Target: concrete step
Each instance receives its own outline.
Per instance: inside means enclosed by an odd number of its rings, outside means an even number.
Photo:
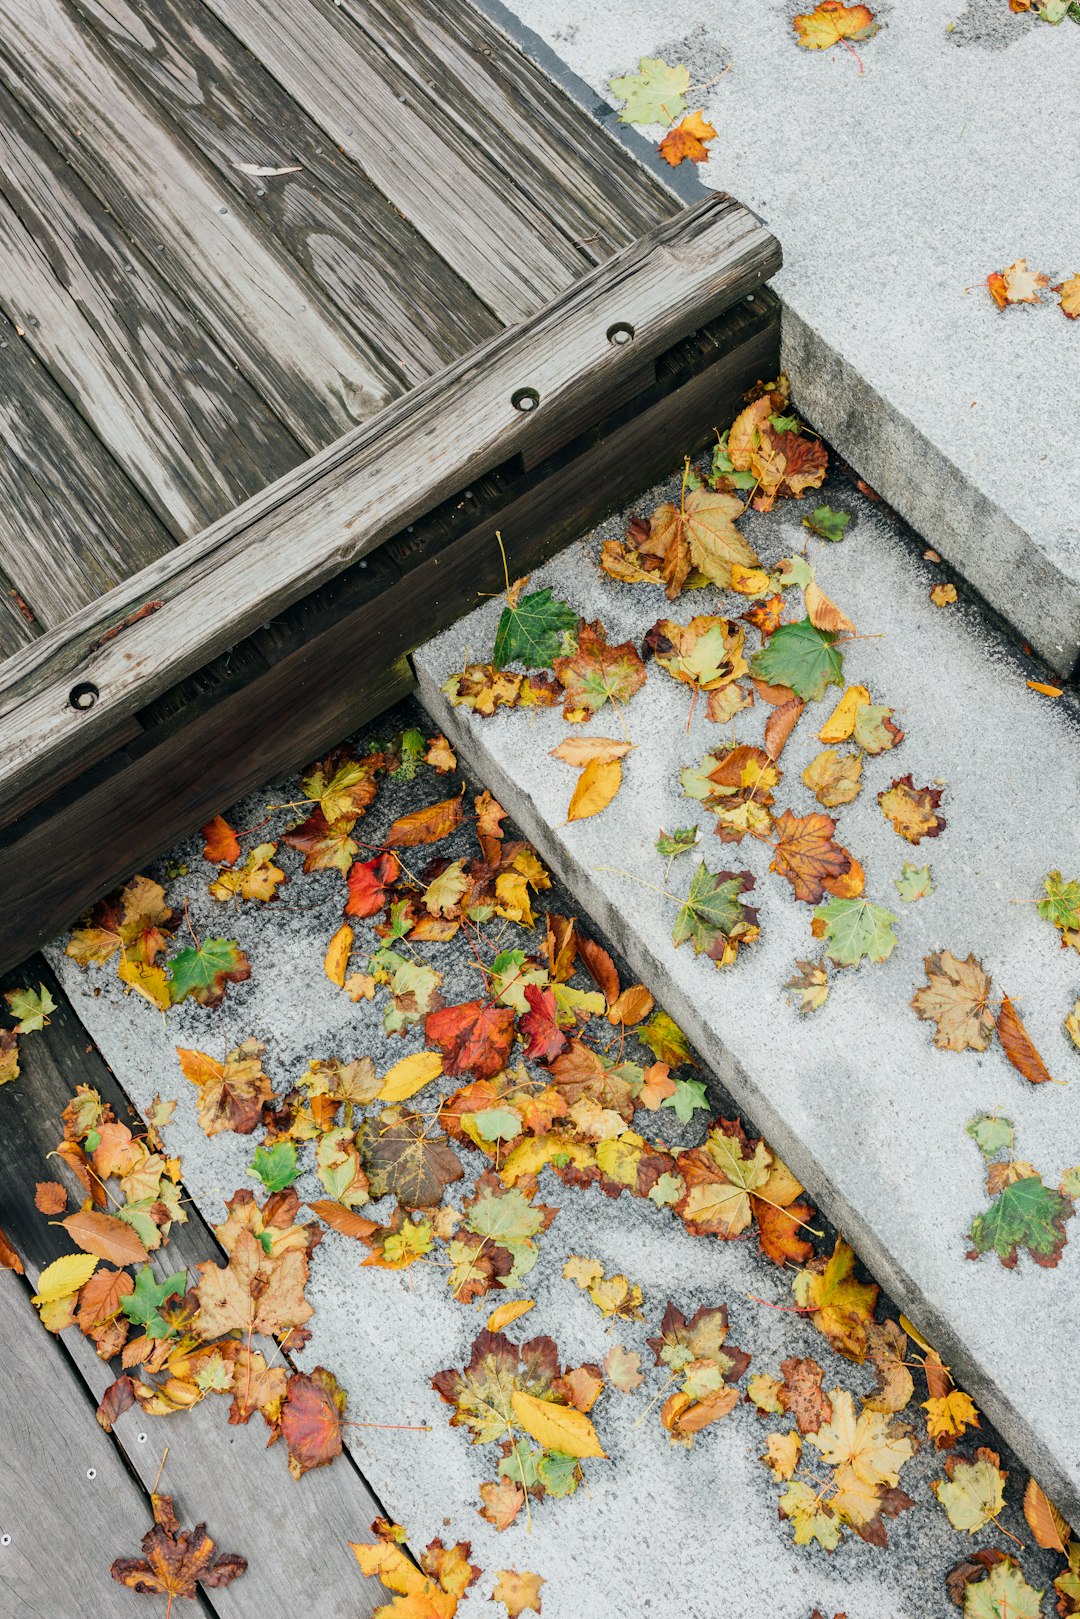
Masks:
[[[749,1371],[775,1375],[786,1356],[813,1356],[822,1367],[824,1387],[869,1393],[872,1369],[841,1358],[792,1306],[791,1273],[762,1258],[756,1240],[723,1242],[692,1236],[673,1214],[647,1200],[564,1185],[545,1168],[539,1196],[560,1211],[540,1239],[537,1266],[509,1297],[533,1297],[536,1308],[508,1333],[515,1341],[550,1333],[567,1364],[601,1360],[616,1343],[640,1354],[646,1381],[631,1397],[608,1389],[592,1414],[609,1460],[586,1463],[588,1486],[569,1500],[545,1500],[501,1534],[477,1516],[478,1484],[493,1475],[492,1446],[471,1447],[430,1388],[433,1372],[463,1363],[498,1294],[472,1307],[454,1301],[437,1261],[398,1272],[358,1267],[367,1250],[328,1229],[314,1257],[308,1295],[316,1309],[303,1365],[331,1367],[349,1393],[349,1416],[358,1423],[431,1425],[430,1431],[357,1426],[346,1436],[366,1479],[417,1550],[433,1537],[472,1540],[472,1560],[486,1572],[461,1609],[461,1619],[479,1619],[499,1568],[530,1569],[544,1576],[543,1619],[808,1619],[812,1609],[856,1619],[947,1619],[944,1576],[975,1544],[950,1524],[929,1486],[943,1475],[944,1457],[926,1437],[923,1375],[913,1366],[917,1393],[903,1416],[922,1443],[899,1480],[916,1505],[889,1522],[886,1549],[849,1537],[831,1555],[815,1544],[797,1547],[776,1509],[782,1490],[760,1461],[768,1435],[791,1427],[743,1402],[686,1448],[670,1443],[658,1420],[664,1376],[646,1345],[670,1298],[688,1315],[700,1306],[729,1305],[732,1342],[753,1356]],[[120,984],[112,968],[79,969],[57,941],[48,953],[81,1020],[134,1103],[145,1112],[157,1094],[178,1101],[165,1143],[181,1159],[185,1186],[204,1215],[216,1224],[234,1187],[247,1185],[256,1136],[205,1135],[197,1119],[193,1089],[179,1074],[176,1045],[220,1054],[253,1035],[267,1043],[265,1065],[279,1092],[316,1057],[371,1055],[379,1072],[424,1043],[416,1027],[403,1039],[383,1033],[382,1001],[353,1003],[324,976],[323,954],[340,918],[342,880],[338,872],[299,873],[300,857],[278,847],[289,881],[275,904],[246,903],[229,912],[209,897],[200,838],[181,843],[153,872],[200,937],[223,931],[241,942],[253,975],[211,1012],[187,1003],[162,1016]],[[1033,1548],[1020,1509],[1028,1472],[984,1417],[973,1438],[999,1452],[1009,1475],[1001,1524],[1024,1543],[1023,1574],[1034,1587],[1048,1589],[1043,1613],[1050,1616],[1060,1558]],[[605,1320],[561,1271],[572,1254],[591,1256],[642,1287],[642,1320]],[[463,785],[424,768],[414,782],[386,782],[359,830],[376,847],[394,820]],[[295,818],[300,782],[273,782],[228,813],[232,825],[275,837]],[[417,958],[439,968],[448,1005],[477,995],[481,984],[465,932],[445,944],[417,946]],[[545,910],[572,916],[575,898],[557,884],[537,897],[537,931],[499,923],[500,946],[543,952]],[[649,1135],[678,1150],[702,1140],[707,1113],[684,1125],[666,1110],[637,1117]],[[405,704],[354,740],[361,755],[380,736],[427,722],[416,704]],[[475,856],[475,832],[467,823],[435,853]],[[737,1106],[716,1075],[704,1070],[719,1114],[733,1118]],[[377,944],[373,920],[357,923],[353,967]],[[466,1152],[467,1179],[449,1189],[447,1201],[459,1207],[477,1173],[480,1154]],[[633,976],[610,941],[585,917],[585,929],[614,952],[624,986]],[[183,1415],[150,1432],[184,1445]],[[828,1252],[836,1232],[815,1216],[816,1245]],[[304,1199],[326,1195],[309,1171],[297,1185]],[[629,1059],[651,1060],[630,1030],[623,1050]],[[1014,1553],[1016,1546],[991,1528],[979,1539]],[[878,1318],[897,1318],[897,1302],[881,1297]],[[379,1204],[363,1211],[385,1221],[391,1209]],[[467,806],[480,786],[475,777],[464,784]],[[493,941],[490,927],[478,937],[486,957]],[[304,1511],[306,1479],[297,1486],[297,1511]],[[419,871],[428,850],[404,858]],[[231,1435],[221,1408],[221,1443]]]
[[[972,1221],[987,1202],[982,1162],[966,1127],[973,1115],[999,1110],[1015,1122],[1018,1152],[1053,1186],[1080,1157],[1080,1058],[1062,1026],[1080,987],[1076,958],[1034,908],[1046,872],[1080,875],[1080,731],[1073,699],[1053,701],[1028,689],[1032,668],[972,604],[935,608],[928,595],[943,570],[925,562],[898,519],[837,481],[817,495],[854,516],[842,544],[811,543],[819,583],[865,635],[845,648],[844,679],[866,685],[874,701],[892,706],[906,735],[898,750],[865,760],[863,791],[838,816],[837,836],[865,867],[867,897],[896,914],[896,946],[885,963],[832,972],[829,998],[818,1012],[800,1016],[784,991],[798,960],[819,956],[810,911],[768,867],[770,849],[750,837],[737,846],[713,838],[713,818],[681,791],[680,772],[732,736],[657,665],[621,713],[636,750],[625,758],[625,781],[614,803],[594,819],[565,823],[575,773],[548,752],[569,734],[621,735],[610,706],[585,726],[567,727],[558,709],[506,711],[486,719],[449,703],[440,688],[465,663],[489,657],[501,603],[488,603],[417,654],[421,696],[432,717],[520,824],[585,912],[598,920],[765,1136],[772,1141],[900,1305],[952,1362],[963,1382],[1074,1522],[1080,1515],[1080,1345],[1076,1330],[1080,1231],[1055,1269],[964,1258]],[[1011,995],[1058,1084],[1031,1085],[1009,1066],[997,1041],[984,1053],[939,1051],[909,1005],[929,952],[983,957],[998,994]],[[588,619],[601,619],[611,643],[641,640],[656,618],[742,611],[747,600],[708,587],[668,604],[658,586],[617,584],[597,566],[601,540],[624,532],[625,514],[577,543],[534,576]],[[701,854],[711,869],[750,869],[763,934],[727,971],[671,942],[677,903]],[[945,831],[915,848],[900,840],[876,803],[879,792],[910,771],[916,786],[940,784]],[[804,815],[819,807],[800,779],[838,691],[804,713],[785,749],[776,806]],[[742,528],[767,565],[804,548],[803,501],[742,520]],[[667,866],[654,849],[658,833],[696,823],[703,829],[700,850]],[[934,893],[903,904],[894,885],[906,860],[931,866]],[[759,702],[733,721],[737,740],[761,744],[766,708]],[[655,497],[679,498],[675,480]]]
[[[1080,70],[1080,28],[1067,21],[1055,29],[996,0],[926,0],[922,5],[876,9],[883,27],[857,50],[808,51],[797,47],[786,0],[719,8],[710,0],[687,0],[675,22],[648,0],[584,0],[569,13],[565,0],[514,0],[520,19],[596,91],[604,119],[610,77],[634,71],[640,55],[686,63],[701,92],[690,98],[720,131],[697,175],[705,185],[730,191],[763,216],[782,242],[786,265],[773,284],[784,301],[784,362],[806,417],[1057,671],[1068,674],[1080,654],[1080,469],[1075,414],[1055,396],[1055,382],[1080,368],[1080,320],[1066,320],[1050,290],[1041,306],[996,308],[984,278],[1023,256],[1055,284],[1080,271],[1080,166],[1060,163],[1060,131],[1069,124]],[[1014,117],[1036,85],[1041,117],[1016,140]],[[675,174],[682,196],[694,185],[686,162]]]

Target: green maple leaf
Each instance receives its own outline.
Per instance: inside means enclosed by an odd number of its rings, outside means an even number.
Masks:
[[[1012,1121],[997,1115],[981,1115],[971,1120],[965,1129],[979,1147],[984,1156],[989,1159],[994,1157],[1003,1150],[1013,1151],[1015,1139],[1014,1127]]]
[[[11,1015],[16,1020],[15,1033],[22,1034],[41,1030],[50,1020],[49,1014],[56,1010],[56,1004],[45,985],[39,985],[39,991],[21,988],[5,992]]]
[[[150,1266],[145,1264],[136,1276],[134,1291],[121,1298],[119,1305],[131,1323],[142,1326],[147,1336],[155,1340],[170,1336],[172,1330],[159,1313],[162,1305],[170,1298],[176,1296],[182,1297],[187,1289],[187,1274],[182,1269],[158,1283]]]
[[[494,666],[501,670],[508,662],[518,662],[530,668],[550,668],[555,657],[565,651],[565,638],[577,630],[580,615],[566,603],[554,597],[549,586],[522,598],[516,606],[508,604],[503,610],[496,633],[493,655]]]
[[[898,918],[881,906],[862,898],[834,898],[815,909],[814,918],[825,923],[823,938],[829,959],[839,966],[857,966],[865,955],[872,961],[881,962],[887,959],[897,942],[892,926]]]
[[[802,520],[803,526],[816,535],[828,541],[839,542],[844,538],[845,530],[851,520],[850,514],[835,510],[827,505],[821,505],[808,516],[804,516]]]
[[[746,911],[739,898],[746,888],[746,874],[711,873],[703,860],[694,875],[686,899],[679,905],[672,936],[676,945],[692,939],[695,954],[706,952],[720,940],[730,938],[733,931],[747,921]]]
[[[658,1207],[669,1206],[678,1202],[686,1192],[686,1184],[684,1178],[678,1174],[666,1172],[659,1176],[656,1182],[647,1195]]]
[[[676,1091],[664,1099],[661,1104],[662,1109],[672,1109],[681,1123],[685,1124],[689,1123],[695,1110],[710,1110],[705,1082],[685,1079],[676,1079]]]
[[[1040,1619],[1044,1590],[1037,1591],[1024,1580],[1018,1564],[1011,1557],[991,1568],[987,1578],[969,1583],[964,1592],[964,1619]]]
[[[1000,1190],[985,1212],[976,1217],[971,1228],[972,1258],[993,1251],[1008,1268],[1016,1266],[1018,1249],[1025,1248],[1037,1262],[1050,1267],[1055,1266],[1067,1241],[1063,1222],[1073,1214],[1073,1201],[1056,1190],[1044,1185],[1040,1176],[1034,1175],[1016,1181]]]
[[[929,895],[934,889],[929,866],[917,867],[912,863],[905,862],[900,877],[893,880],[903,902],[911,903]]]
[[[229,982],[240,983],[250,978],[250,965],[247,957],[236,942],[222,938],[207,938],[199,945],[181,950],[171,962],[172,976],[169,987],[172,1004],[179,1004],[191,997],[203,1007],[216,1007],[223,999]]]
[[[296,1145],[290,1141],[278,1142],[271,1150],[261,1145],[256,1148],[253,1163],[249,1172],[261,1180],[268,1191],[273,1192],[283,1191],[295,1182],[301,1172],[298,1163]]]
[[[659,855],[665,858],[673,858],[696,847],[700,837],[700,829],[695,825],[679,829],[670,834],[661,831],[656,843],[656,848]]]
[[[751,658],[750,668],[753,675],[773,685],[789,686],[803,700],[816,700],[822,697],[828,684],[843,685],[843,659],[834,646],[836,633],[817,629],[808,617],[791,624],[783,625],[773,633],[767,645]]]
[[[1060,930],[1080,930],[1080,881],[1063,879],[1060,871],[1054,870],[1044,878],[1044,887],[1047,898],[1037,901],[1036,908],[1039,915]]]
[[[620,121],[640,124],[671,123],[682,114],[686,107],[685,92],[690,87],[691,75],[686,65],[670,65],[660,58],[642,57],[639,61],[639,73],[610,79],[609,86],[613,95],[626,103],[620,115]]]

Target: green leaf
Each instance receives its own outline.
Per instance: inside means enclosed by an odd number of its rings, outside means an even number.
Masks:
[[[769,418],[769,423],[777,433],[797,432],[800,426],[799,419],[794,415],[772,414]]]
[[[638,1037],[653,1053],[655,1060],[666,1063],[672,1070],[684,1065],[693,1067],[697,1066],[685,1035],[668,1014],[658,1009],[648,1021],[636,1031]]]
[[[21,988],[5,992],[11,1015],[16,1020],[15,1027],[16,1034],[24,1034],[41,1030],[50,1020],[49,1015],[56,1010],[56,1004],[45,985],[39,985],[39,991]]]
[[[521,1440],[515,1438],[510,1441],[510,1449],[500,1462],[498,1468],[499,1474],[522,1486],[526,1490],[535,1486],[538,1481],[538,1465],[544,1455],[542,1451],[534,1448]]]
[[[882,962],[889,957],[897,941],[892,926],[898,918],[884,908],[863,898],[834,898],[815,909],[814,918],[825,923],[823,938],[828,956],[837,966],[856,966],[865,955],[873,962]]]
[[[1080,880],[1064,880],[1060,871],[1054,870],[1043,879],[1046,898],[1037,902],[1036,909],[1039,915],[1060,930],[1080,930]]]
[[[153,1339],[168,1338],[172,1330],[159,1313],[161,1306],[171,1297],[182,1297],[187,1289],[187,1272],[180,1270],[158,1283],[150,1266],[145,1264],[136,1276],[134,1291],[121,1298],[119,1305],[131,1323],[142,1326],[147,1336]]]
[[[707,1098],[706,1085],[701,1081],[685,1079],[676,1079],[676,1091],[664,1099],[661,1104],[662,1109],[672,1109],[681,1123],[685,1124],[689,1123],[695,1110],[709,1110],[710,1106]]]
[[[695,825],[675,830],[672,834],[661,831],[656,844],[658,854],[665,858],[673,858],[696,847],[700,837],[700,829]]]
[[[734,931],[752,920],[738,898],[747,888],[747,873],[710,873],[703,859],[694,875],[686,899],[679,905],[672,936],[676,946],[691,939],[696,954],[707,952],[721,940],[730,938]]]
[[[408,781],[414,780],[426,749],[426,744],[422,733],[413,727],[402,731],[398,744],[400,755],[400,763],[397,768],[390,772],[390,779]]]
[[[1016,1181],[1004,1187],[993,1200],[988,1209],[974,1219],[971,1230],[972,1258],[993,1251],[1009,1269],[1016,1265],[1018,1249],[1025,1248],[1039,1263],[1052,1267],[1056,1264],[1067,1241],[1063,1222],[1073,1214],[1073,1202],[1056,1190],[1044,1185],[1040,1176],[1034,1175]]]
[[[1005,1150],[1012,1152],[1016,1138],[1012,1121],[998,1115],[981,1115],[971,1120],[965,1129],[971,1137],[988,1160]]]
[[[901,899],[907,903],[911,903],[929,895],[934,889],[929,866],[918,867],[909,862],[905,862],[900,876],[894,880]]]
[[[472,1121],[482,1139],[489,1142],[512,1139],[522,1133],[523,1128],[521,1116],[510,1108],[489,1108],[468,1113],[465,1117]]]
[[[687,1188],[682,1175],[666,1172],[661,1174],[647,1195],[659,1207],[674,1205],[681,1199]]]
[[[620,115],[620,121],[641,124],[670,124],[684,112],[686,105],[684,94],[691,84],[690,70],[684,65],[670,65],[661,58],[642,57],[639,61],[640,73],[613,78],[608,83],[613,96],[626,103]]]
[[[268,1150],[263,1144],[256,1148],[254,1160],[249,1172],[261,1180],[269,1192],[280,1192],[293,1184],[300,1174],[295,1143],[283,1140]]]
[[[836,633],[817,629],[808,617],[791,624],[783,625],[773,633],[767,645],[754,655],[749,664],[752,674],[770,684],[787,686],[805,700],[820,700],[828,684],[843,685],[843,659],[834,646]]]
[[[803,526],[816,535],[830,542],[840,542],[844,537],[846,528],[851,520],[850,514],[835,510],[827,505],[821,505],[808,516],[804,516],[802,520]]]
[[[964,1591],[964,1619],[1040,1619],[1044,1590],[1037,1591],[1024,1580],[1018,1564],[1010,1557],[991,1568],[987,1578],[969,1583]]]
[[[711,468],[711,476],[714,482],[724,479],[735,488],[748,489],[755,487],[757,481],[752,471],[736,471],[728,453],[728,435],[726,431],[714,447]]]
[[[544,1451],[537,1467],[538,1480],[549,1494],[556,1497],[568,1496],[576,1491],[581,1475],[580,1467],[576,1458],[559,1451]]]
[[[191,997],[203,1007],[216,1007],[223,999],[229,982],[238,983],[250,978],[250,965],[247,957],[236,942],[222,938],[207,938],[199,945],[181,950],[171,962],[172,976],[169,987],[172,1004],[179,1004]]]
[[[530,668],[550,668],[555,657],[566,652],[565,638],[577,630],[580,615],[566,603],[553,597],[550,586],[522,598],[516,607],[508,604],[503,610],[496,633],[493,657],[494,666],[501,670],[508,662],[519,662]]]

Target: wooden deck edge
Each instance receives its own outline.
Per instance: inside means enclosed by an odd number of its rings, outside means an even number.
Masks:
[[[412,689],[408,652],[476,605],[480,595],[502,589],[502,560],[494,533],[502,533],[512,574],[524,573],[669,471],[682,453],[698,449],[733,418],[743,392],[757,379],[775,374],[779,363],[779,302],[765,288],[661,358],[649,386],[537,468],[526,471],[517,457],[455,496],[273,622],[138,713],[142,734],[55,791],[0,834],[0,972],[16,963],[76,918],[90,903],[246,792],[300,766]]]
[[[756,289],[781,261],[776,240],[732,199],[715,195],[675,216],[583,277],[528,320],[490,340],[206,529],[16,654],[0,670],[0,825],[7,824],[83,766],[98,736],[387,541],[473,481],[541,441],[570,440],[605,416],[633,376],[685,337]]]

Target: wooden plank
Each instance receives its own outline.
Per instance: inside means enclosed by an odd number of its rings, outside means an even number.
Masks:
[[[466,2],[449,10],[435,0],[342,0],[342,9],[383,49],[409,81],[411,98],[444,106],[460,130],[489,149],[493,162],[516,181],[550,219],[552,229],[566,236],[596,263],[679,210],[679,200],[625,152],[486,17]]]
[[[266,491],[72,620],[62,634],[47,636],[16,654],[0,669],[0,825],[64,757],[77,756],[99,727],[138,707],[346,567],[485,471],[528,448],[531,436],[575,423],[579,432],[602,417],[607,400],[633,373],[754,288],[779,262],[779,247],[766,229],[729,198],[713,195],[594,270],[518,329],[501,334]],[[535,391],[539,407],[523,412],[513,404],[522,386]],[[633,341],[617,345],[608,336],[619,322],[633,330]],[[76,685],[97,694],[89,709],[73,706]],[[164,604],[148,616],[129,621],[149,600]]]
[[[43,627],[57,626],[147,564],[173,550],[170,536],[11,324],[0,316],[0,352],[4,383],[0,406],[0,564]]]
[[[0,188],[0,303],[38,356],[168,528],[181,539],[199,530],[305,458],[303,450],[104,210],[15,101],[0,88],[0,120],[5,132],[5,155]]]
[[[266,1450],[266,1429],[257,1415],[248,1425],[229,1425],[225,1401],[211,1399],[170,1419],[147,1418],[137,1406],[116,1421],[115,1434],[142,1486],[152,1488],[164,1446],[170,1447],[161,1487],[174,1494],[188,1521],[203,1518],[221,1549],[239,1552],[250,1560],[247,1574],[210,1599],[220,1619],[262,1619],[286,1610],[286,1599],[302,1592],[326,1619],[365,1619],[386,1595],[379,1582],[361,1577],[347,1541],[370,1538],[369,1523],[383,1510],[347,1453],[330,1467],[309,1473],[298,1484],[288,1473],[282,1447]],[[131,1117],[130,1104],[101,1058],[88,1044],[86,1034],[46,963],[40,957],[28,965],[33,982],[45,982],[59,1005],[46,1032],[20,1043],[21,1076],[0,1091],[0,1221],[23,1261],[31,1283],[50,1260],[73,1248],[65,1232],[36,1211],[32,1198],[37,1180],[56,1179],[68,1184],[74,1208],[82,1201],[79,1186],[61,1160],[47,1157],[63,1134],[58,1115],[79,1082],[94,1086],[122,1120]],[[190,1199],[188,1223],[175,1226],[158,1270],[187,1268],[193,1281],[195,1265],[224,1256]],[[115,1375],[76,1327],[63,1334],[63,1344],[95,1404]],[[99,1609],[41,1608],[42,1619]],[[43,1521],[52,1528],[63,1493],[56,1496]],[[261,1343],[266,1355],[282,1355],[272,1342]],[[25,972],[4,983],[28,982]],[[88,1409],[88,1431],[98,1427]]]
[[[42,632],[43,626],[35,617],[10,578],[0,568],[0,656],[6,656],[26,644]]]
[[[161,272],[199,314],[242,371],[302,444],[315,449],[380,408],[397,389],[375,354],[342,337],[321,293],[277,244],[269,240],[235,195],[222,189],[198,155],[155,114],[129,79],[115,70],[90,31],[64,0],[0,0],[0,77],[109,208],[121,227],[153,256]]]
[[[238,195],[269,236],[282,244],[329,297],[342,328],[376,344],[404,384],[416,384],[494,332],[500,324],[477,296],[382,195],[357,163],[340,151],[205,6],[186,0],[75,0],[111,54],[213,166],[218,181]],[[236,166],[240,161],[271,168],[299,164],[302,172],[273,176],[245,176]]]
[[[277,0],[205,0],[208,5],[342,150],[359,163],[386,197],[460,275],[504,324],[521,320],[573,281],[589,261],[580,248],[553,232],[550,220],[512,176],[499,171],[486,145],[471,138],[443,105],[416,94],[412,79],[329,0],[294,0],[286,7]]]
[[[267,661],[261,673],[192,702],[188,682],[141,713],[147,729],[139,749],[129,749],[42,805],[0,837],[0,967],[17,961],[68,923],[90,902],[243,794],[299,766],[361,724],[361,710],[346,711],[346,698],[376,713],[386,669],[403,654],[476,604],[479,592],[501,589],[501,559],[494,531],[503,533],[513,573],[522,573],[668,471],[680,454],[692,451],[733,418],[743,391],[759,378],[775,375],[779,362],[779,315],[776,297],[760,291],[753,305],[742,304],[660,361],[652,399],[635,401],[533,474],[514,461],[473,485],[470,498],[458,496],[281,617],[263,644]],[[231,667],[250,642],[218,661]]]
[[[114,1556],[138,1555],[139,1542],[151,1523],[148,1500],[126,1469],[117,1448],[95,1421],[92,1406],[61,1346],[40,1328],[27,1286],[11,1271],[0,1271],[0,1430],[3,1434],[4,1477],[0,1518],[0,1606],[6,1619],[51,1619],[92,1613],[95,1619],[134,1619],[132,1594],[110,1580],[109,1568]]]

